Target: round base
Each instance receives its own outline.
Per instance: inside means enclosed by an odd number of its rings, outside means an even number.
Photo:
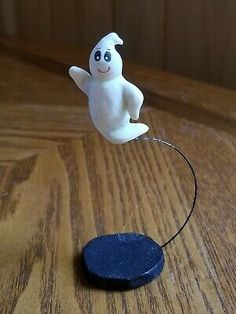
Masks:
[[[139,287],[151,281],[159,275],[163,269],[164,263],[164,256],[162,248],[157,243],[147,236],[135,233],[123,233],[119,234],[115,234],[102,236],[93,239],[87,243],[83,250],[83,261],[87,276],[95,283],[107,289],[112,289],[125,290]]]

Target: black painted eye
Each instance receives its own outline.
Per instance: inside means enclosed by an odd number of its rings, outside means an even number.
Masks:
[[[94,56],[95,61],[100,61],[101,57],[101,52],[100,51],[96,51],[96,52]]]
[[[110,62],[111,60],[111,53],[108,51],[107,50],[104,56],[104,60],[107,62]]]

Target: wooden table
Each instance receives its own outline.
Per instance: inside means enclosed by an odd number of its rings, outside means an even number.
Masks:
[[[14,39],[2,38],[0,42],[0,203],[0,313],[84,313],[235,313],[236,303],[235,247],[236,215],[235,181],[236,157],[235,121],[236,117],[236,93],[132,64],[125,63],[125,75],[144,91],[146,98],[141,120],[150,125],[149,136],[157,136],[169,140],[183,150],[193,164],[198,178],[199,190],[197,205],[189,223],[178,238],[165,248],[166,267],[160,277],[144,287],[126,292],[100,290],[88,283],[81,270],[80,261],[82,248],[89,239],[101,234],[133,231],[147,234],[162,244],[180,227],[189,211],[193,190],[191,174],[182,159],[166,146],[155,143],[133,142],[118,146],[110,144],[95,131],[89,117],[86,98],[73,83],[67,73],[69,65],[86,63],[87,55],[78,49]]]

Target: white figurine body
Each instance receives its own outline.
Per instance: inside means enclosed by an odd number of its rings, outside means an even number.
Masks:
[[[97,129],[106,139],[115,144],[121,144],[131,140],[147,132],[149,128],[147,125],[140,123],[131,123],[130,118],[136,121],[139,117],[139,113],[143,102],[143,94],[136,86],[125,79],[122,74],[122,60],[115,48],[115,44],[123,44],[123,42],[116,33],[110,33],[99,41],[99,42],[91,52],[89,62],[91,74],[80,68],[72,66],[69,71],[70,75],[81,90],[86,93],[89,99],[89,107],[92,120]]]

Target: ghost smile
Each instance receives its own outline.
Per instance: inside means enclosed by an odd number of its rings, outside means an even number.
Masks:
[[[103,71],[99,69],[98,68],[98,72],[103,73],[103,74],[109,72],[110,68],[109,66],[108,69],[104,71]]]

